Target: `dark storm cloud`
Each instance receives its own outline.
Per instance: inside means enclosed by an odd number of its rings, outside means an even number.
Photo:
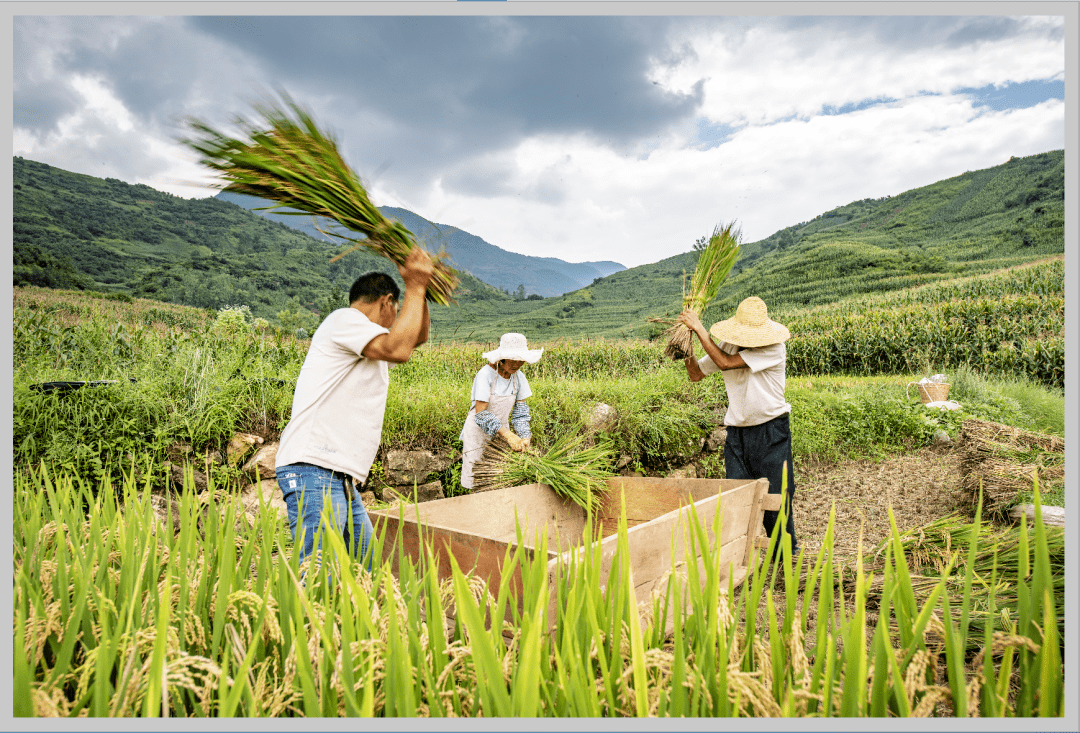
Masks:
[[[16,18],[13,24],[13,69],[13,125],[41,132],[53,131],[62,117],[73,112],[78,108],[80,100],[66,85],[52,78],[49,72],[50,62],[47,48],[48,37],[41,26],[31,20],[24,22]]]
[[[55,131],[59,120],[64,116],[77,110],[80,102],[77,96],[64,86],[55,84],[14,83],[13,88],[13,124],[18,127],[26,128],[41,132]]]
[[[665,51],[665,19],[587,18],[436,18],[362,17],[251,18],[207,17],[190,19],[192,25],[246,51],[264,66],[269,77],[296,88],[294,95],[308,88],[340,96],[348,104],[377,110],[408,125],[439,127],[451,136],[512,140],[534,133],[585,133],[619,140],[634,139],[692,115],[702,95],[670,95],[646,78],[652,58]]]
[[[262,76],[300,101],[318,98],[334,126],[349,128],[341,137],[347,153],[361,171],[378,166],[393,151],[393,162],[383,176],[392,183],[434,174],[458,191],[480,194],[500,185],[496,177],[461,172],[463,162],[490,151],[508,149],[530,134],[583,134],[605,145],[628,146],[693,116],[703,97],[700,84],[688,95],[671,94],[647,78],[654,61],[673,62],[666,31],[671,20],[610,17],[562,18],[448,17],[198,17],[185,20],[191,27],[243,52],[261,68]],[[368,128],[353,121],[361,117],[386,121],[377,137],[364,136]]]
[[[996,41],[1017,34],[1021,26],[1020,20],[1014,18],[1000,17],[973,18],[947,36],[944,43],[948,48],[955,48],[974,44],[985,41]]]

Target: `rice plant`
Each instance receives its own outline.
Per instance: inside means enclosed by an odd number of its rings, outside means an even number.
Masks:
[[[715,298],[720,288],[738,257],[741,231],[735,228],[735,221],[725,225],[720,223],[715,227],[707,245],[701,252],[691,279],[689,292],[683,294],[683,310],[688,309],[700,315]],[[680,323],[674,323],[662,334],[668,337],[665,353],[674,360],[682,360],[693,355],[693,335],[687,327]]]
[[[417,244],[411,232],[398,222],[387,219],[371,201],[361,181],[344,160],[333,135],[319,128],[310,113],[283,93],[283,102],[254,105],[262,123],[254,123],[242,118],[235,120],[244,137],[232,138],[196,118],[187,123],[198,137],[181,140],[202,156],[200,162],[218,173],[226,182],[224,190],[259,197],[270,201],[285,214],[308,214],[332,219],[346,229],[366,235],[362,240],[331,229],[324,233],[353,244],[330,261],[363,247],[400,265]],[[452,268],[436,257],[435,270],[427,291],[427,299],[442,305],[450,304],[458,279]]]
[[[617,552],[603,577],[599,543],[586,544],[548,576],[546,546],[527,553],[521,535],[502,559],[502,582],[492,588],[454,565],[443,579],[430,543],[367,574],[334,532],[324,534],[322,554],[298,568],[282,518],[263,504],[246,511],[219,488],[202,504],[188,483],[163,514],[147,484],[95,487],[62,474],[16,474],[13,501],[13,711],[15,716],[220,717],[391,717],[898,716],[1062,717],[1064,710],[1062,645],[1052,543],[1038,513],[1033,529],[1022,525],[1011,561],[1006,559],[976,518],[956,556],[944,559],[946,572],[924,588],[894,522],[891,539],[872,563],[857,558],[851,584],[832,552],[832,522],[816,556],[785,554],[771,564],[754,559],[742,585],[722,581],[719,553],[709,552],[709,535],[718,536],[723,516],[689,517],[688,540],[703,561],[674,568],[648,603],[636,603],[625,512],[619,520]],[[988,583],[1013,583],[1016,603],[1006,613],[992,592],[987,598],[986,624],[978,627],[974,592],[988,572]],[[381,558],[380,537],[371,551]]]

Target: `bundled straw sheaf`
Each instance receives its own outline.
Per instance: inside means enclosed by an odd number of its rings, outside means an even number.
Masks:
[[[684,292],[682,306],[700,315],[715,297],[738,257],[741,231],[735,227],[735,221],[728,224],[720,223],[715,227],[707,245],[701,252],[691,279],[689,292]],[[693,334],[685,325],[665,319],[651,318],[651,322],[672,324],[663,333],[669,338],[664,353],[676,361],[693,356]]]
[[[474,465],[474,491],[483,491],[537,483],[547,484],[559,495],[592,512],[600,506],[601,495],[607,488],[606,479],[615,474],[609,469],[615,454],[609,443],[602,442],[587,447],[582,435],[562,437],[548,452],[541,454],[531,449],[519,452],[513,450],[501,436],[497,435],[486,445],[482,458]]]
[[[961,454],[961,488],[972,506],[977,503],[981,492],[984,509],[990,514],[997,514],[1015,504],[1020,493],[1032,491],[1036,472],[1043,487],[1059,485],[1064,481],[1064,441],[1056,436],[1032,432],[993,422],[975,419],[964,420],[957,446]]]
[[[365,235],[363,239],[328,230],[323,233],[354,244],[331,261],[363,247],[400,265],[417,244],[411,232],[398,222],[385,218],[371,201],[359,178],[345,162],[332,135],[320,129],[307,111],[283,94],[284,104],[254,105],[262,123],[256,124],[242,118],[235,120],[243,133],[243,139],[229,137],[197,119],[188,119],[188,125],[196,134],[196,138],[181,141],[202,156],[200,162],[218,173],[226,181],[223,190],[254,196],[274,202],[268,209],[283,209],[282,214],[322,216],[332,220],[348,230]],[[458,279],[452,268],[436,255],[434,273],[427,290],[427,300],[444,305],[451,303]]]

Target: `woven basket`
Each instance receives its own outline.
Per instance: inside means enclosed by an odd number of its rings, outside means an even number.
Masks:
[[[950,383],[922,383],[912,382],[907,385],[906,392],[910,398],[910,386],[914,384],[918,386],[919,397],[923,405],[932,402],[943,401],[947,400],[950,387]]]

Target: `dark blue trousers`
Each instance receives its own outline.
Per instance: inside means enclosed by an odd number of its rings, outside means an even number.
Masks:
[[[783,477],[786,472],[786,485],[785,504],[786,518],[785,529],[791,537],[792,546],[797,547],[792,510],[792,499],[795,488],[791,442],[789,415],[784,414],[759,425],[744,427],[728,426],[724,452],[725,470],[727,479],[756,479],[764,477],[769,481],[769,494],[781,494]],[[771,537],[779,512],[765,511],[763,521],[764,529]]]

